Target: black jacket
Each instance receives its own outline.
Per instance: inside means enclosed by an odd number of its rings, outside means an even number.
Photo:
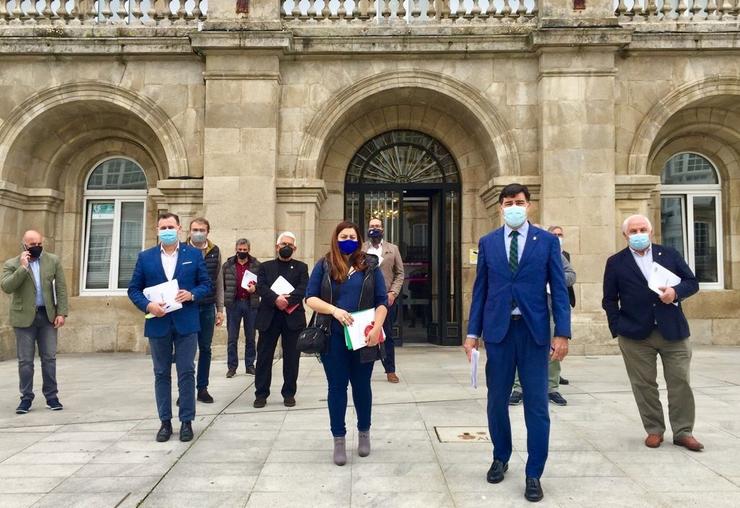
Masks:
[[[279,276],[277,258],[262,263],[257,273],[258,279],[256,292],[261,298],[256,319],[255,326],[259,331],[266,331],[270,326],[275,312],[283,312],[275,307],[275,302],[278,296],[270,288]],[[305,311],[302,304],[309,278],[307,265],[301,261],[290,260],[291,268],[285,278],[295,289],[288,298],[289,305],[299,304],[298,308],[290,314],[286,314],[286,325],[291,330],[300,330],[306,327]]]
[[[658,263],[681,278],[681,282],[674,287],[677,297],[678,305],[662,303],[657,294],[648,287],[648,283],[634,259],[630,249],[626,248],[610,257],[607,261],[604,275],[602,307],[606,312],[610,330],[613,337],[622,336],[636,340],[646,339],[656,327],[666,340],[682,340],[690,335],[688,323],[683,313],[680,302],[697,292],[699,288],[696,277],[677,251],[669,247],[653,244],[652,249],[653,262]]]

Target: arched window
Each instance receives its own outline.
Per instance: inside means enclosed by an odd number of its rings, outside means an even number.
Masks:
[[[713,164],[702,155],[687,152],[675,155],[668,160],[661,174],[661,217],[662,243],[678,250],[683,256],[696,275],[703,288],[723,289],[722,233],[721,210],[721,192],[719,175]]]
[[[118,292],[127,288],[138,254],[142,250],[144,242],[144,227],[147,190],[146,177],[141,167],[132,160],[118,157],[102,161],[93,169],[87,179],[84,193],[85,209],[85,232],[81,289],[81,293],[98,294],[102,292]]]

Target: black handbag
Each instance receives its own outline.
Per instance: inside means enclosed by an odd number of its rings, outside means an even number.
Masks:
[[[298,334],[296,347],[299,352],[310,354],[324,354],[328,352],[330,331],[332,316],[314,312],[310,321],[307,327]],[[329,276],[329,267],[328,262],[324,259],[323,266],[324,274],[322,278],[321,295],[321,299],[333,304],[334,297]]]
[[[325,354],[328,350],[329,334],[330,332],[329,327],[324,323],[325,319],[321,319],[322,315],[318,315],[315,311],[307,328],[301,331],[297,338],[297,350],[302,353],[313,354]],[[317,314],[319,317],[317,320]]]

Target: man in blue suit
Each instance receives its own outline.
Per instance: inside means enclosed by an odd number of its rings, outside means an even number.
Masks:
[[[487,412],[490,432],[494,444],[493,462],[487,474],[487,482],[498,483],[503,480],[512,451],[512,441],[508,402],[517,368],[523,390],[528,456],[526,467],[525,499],[535,502],[544,498],[540,482],[548,453],[549,436],[548,389],[548,359],[561,360],[567,355],[570,335],[570,308],[561,258],[559,242],[555,236],[526,222],[530,196],[527,187],[519,184],[509,184],[500,192],[499,203],[505,225],[482,237],[479,243],[476,278],[474,283],[467,338],[464,345],[469,358],[472,350],[478,348],[478,338],[482,337],[487,353],[486,376],[488,392]],[[550,288],[555,329],[551,340],[550,320],[547,298],[547,284]]]
[[[171,369],[173,348],[178,377],[180,433],[180,441],[189,441],[193,439],[192,421],[195,415],[195,373],[194,360],[200,326],[198,302],[211,294],[213,287],[202,254],[195,248],[178,242],[180,227],[179,217],[171,213],[162,213],[157,222],[159,245],[143,251],[139,254],[128,290],[128,297],[142,312],[146,312],[145,334],[149,339],[155,378],[155,395],[161,426],[156,437],[157,442],[168,441],[172,433],[171,382]],[[144,289],[173,279],[177,279],[179,290],[175,300],[183,305],[181,309],[166,314],[164,302],[149,301],[143,293]]]
[[[673,443],[693,451],[700,451],[705,447],[693,437],[695,405],[689,378],[691,351],[688,339],[690,333],[688,323],[682,311],[681,302],[699,290],[696,277],[678,252],[672,248],[652,243],[652,227],[649,220],[640,214],[627,217],[622,226],[623,235],[629,246],[607,259],[604,276],[602,308],[606,311],[609,327],[613,337],[617,337],[642,422],[647,434],[645,445],[651,448],[660,447],[665,429],[665,422],[657,384],[657,355],[661,357],[667,389],[670,421],[673,433]],[[682,281],[673,287],[659,287],[660,295],[649,288],[648,284],[654,264],[659,264],[679,277]]]

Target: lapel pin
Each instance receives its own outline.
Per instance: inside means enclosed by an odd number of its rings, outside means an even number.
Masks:
[[[533,236],[533,240],[537,240],[537,236]]]

